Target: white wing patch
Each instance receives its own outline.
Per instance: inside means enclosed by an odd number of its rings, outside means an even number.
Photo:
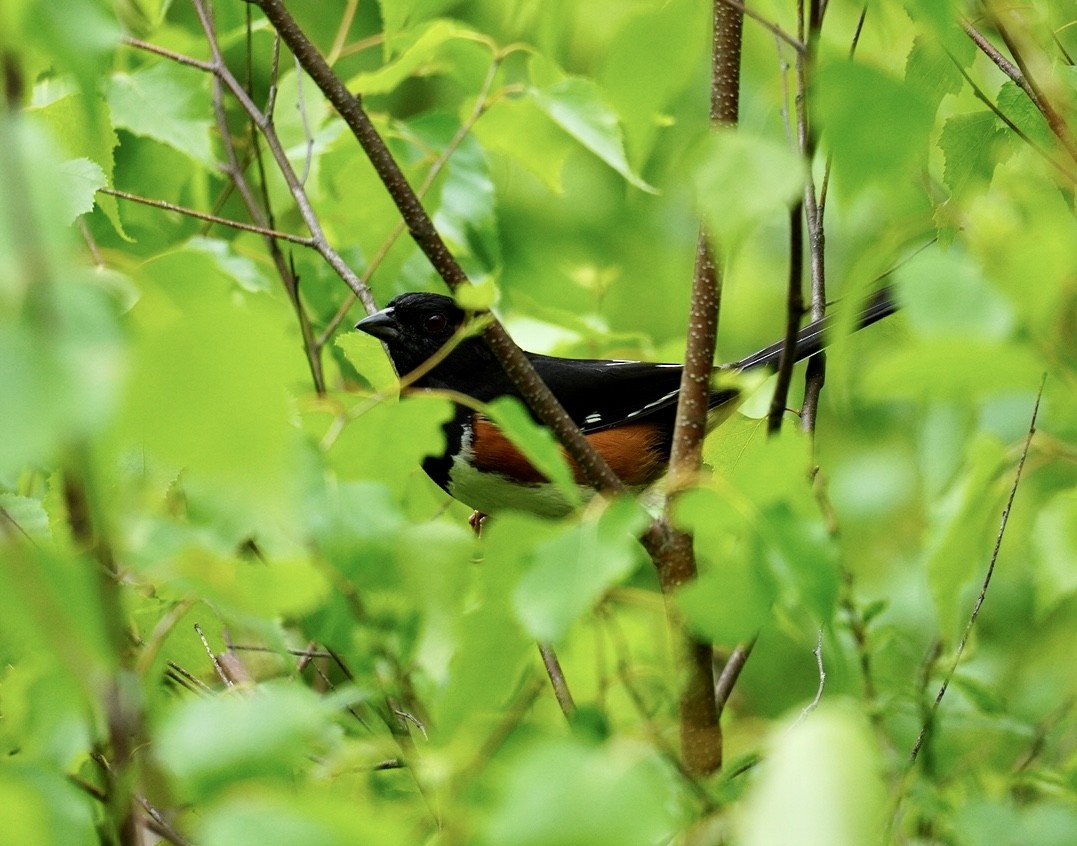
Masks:
[[[583,421],[585,425],[593,425],[602,422],[602,415],[598,412],[592,412],[585,417]]]
[[[625,415],[625,420],[640,415],[657,406],[664,405],[679,394],[679,388],[666,394],[654,401],[645,405],[641,408]]]

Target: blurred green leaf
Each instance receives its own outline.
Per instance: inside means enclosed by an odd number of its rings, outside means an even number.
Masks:
[[[815,77],[809,101],[816,104],[824,138],[834,153],[835,176],[848,191],[856,193],[871,185],[876,187],[908,181],[926,158],[934,110],[930,101],[918,92],[905,86],[897,79],[874,67],[849,61],[835,61],[821,66]],[[870,92],[871,108],[863,108],[865,92]]]
[[[697,202],[720,243],[737,245],[764,222],[784,218],[803,188],[803,164],[786,146],[743,130],[716,132],[703,143],[694,179]]]
[[[625,846],[632,844],[653,844],[672,836],[675,822],[671,779],[652,752],[627,742],[592,747],[571,740],[551,740],[527,750],[517,758],[502,780],[498,797],[478,842],[485,844],[515,843],[519,846]]]
[[[969,446],[962,475],[945,495],[937,501],[925,547],[925,565],[937,614],[947,642],[953,642],[972,606],[968,589],[987,570],[993,535],[989,531],[998,524],[1001,490],[996,483],[1005,464],[1005,456],[1001,445],[993,439],[983,438]]]
[[[576,146],[549,118],[532,97],[506,97],[495,102],[475,125],[473,132],[486,149],[496,152],[517,162],[538,177],[549,190],[557,194],[563,193],[562,173],[565,162]]]
[[[91,843],[98,839],[91,799],[58,773],[29,767],[15,761],[7,764],[0,771],[0,803],[6,810],[4,832],[0,837],[4,842],[21,846],[62,846],[66,844]]]
[[[648,522],[648,516],[638,504],[629,499],[619,499],[612,502],[595,517],[591,516],[535,546],[529,553],[533,562],[519,583],[513,597],[516,614],[527,631],[540,641],[556,641],[563,637],[571,624],[612,586],[629,574],[640,560],[637,538]]]
[[[1004,131],[997,127],[997,118],[989,110],[965,114],[955,115],[947,120],[940,135],[939,144],[945,157],[944,182],[953,194],[960,196],[990,182],[995,166],[1005,151],[1001,146],[1005,136]]]
[[[187,796],[196,799],[213,797],[232,784],[253,779],[264,779],[268,782],[289,783],[295,770],[312,754],[325,752],[336,737],[332,708],[314,693],[303,687],[288,683],[265,683],[250,691],[236,690],[210,697],[189,699],[177,704],[156,731],[156,753],[158,761],[177,781]]]
[[[805,846],[855,846],[876,841],[884,825],[885,791],[878,774],[879,762],[871,732],[861,716],[850,706],[826,704],[774,735],[771,750],[759,768],[746,799],[745,812],[739,826],[739,842],[747,846],[793,842]]]
[[[447,72],[450,68],[443,64],[442,48],[448,43],[457,40],[480,41],[481,37],[472,30],[448,19],[440,19],[428,23],[399,37],[390,37],[387,32],[386,50],[393,54],[394,58],[376,71],[360,74],[347,82],[349,89],[357,90],[364,95],[384,94],[391,91],[405,81],[416,76],[426,76]]]
[[[1036,517],[1032,540],[1035,567],[1034,580],[1037,617],[1042,619],[1077,592],[1077,542],[1077,490],[1070,489],[1055,496],[1043,505]]]

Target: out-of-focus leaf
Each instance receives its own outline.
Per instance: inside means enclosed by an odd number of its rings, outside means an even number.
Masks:
[[[189,798],[212,797],[230,785],[252,779],[286,783],[293,778],[293,769],[313,753],[325,751],[335,736],[332,708],[308,688],[288,683],[266,683],[251,691],[225,693],[210,697],[186,699],[179,703],[156,731],[158,762],[175,777]]]
[[[378,805],[376,813],[355,814],[354,808],[324,787],[284,788],[261,784],[257,788],[230,792],[198,814],[198,842],[207,846],[292,846],[303,843],[324,846],[351,846],[362,843],[404,844],[414,832],[407,819],[400,818],[384,803]]]
[[[519,846],[645,846],[671,838],[675,824],[672,783],[653,751],[628,743],[615,743],[593,748],[575,740],[549,740],[524,751],[501,780],[498,799],[479,840],[483,844],[515,844]]]
[[[422,31],[420,24],[439,14],[452,5],[454,0],[380,0],[379,5],[384,22],[386,43],[385,50],[386,55],[390,55],[400,48],[394,46],[401,40],[399,36],[409,27],[413,28],[409,35],[417,30]]]
[[[426,76],[445,72],[448,68],[442,64],[442,48],[450,42],[462,39],[470,41],[481,40],[480,36],[468,27],[447,19],[439,19],[423,26],[417,30],[406,34],[406,47],[397,52],[397,45],[387,40],[387,46],[396,54],[395,58],[376,71],[363,73],[348,82],[348,87],[367,95],[388,93],[412,76]]]
[[[99,839],[90,797],[82,792],[58,772],[26,766],[17,760],[7,764],[0,772],[0,803],[6,809],[4,831],[0,837],[4,842],[21,846],[60,846],[64,844],[91,843]]]
[[[870,185],[879,187],[908,181],[926,157],[934,110],[930,101],[888,74],[867,65],[846,61],[824,64],[815,75],[812,98],[818,109],[824,138],[834,152],[834,174],[848,190],[858,192]],[[864,92],[871,92],[871,109],[864,108]]]
[[[289,315],[264,295],[241,294],[203,251],[179,250],[143,266],[143,297],[131,313],[131,326],[135,337],[133,370],[124,413],[122,434],[160,462],[185,472],[185,483],[266,523],[287,522],[296,486],[298,432],[293,428],[287,387],[301,384],[302,364],[295,342],[287,338]]]
[[[521,580],[513,596],[516,613],[527,631],[540,641],[556,641],[564,635],[571,624],[611,586],[630,573],[640,558],[636,538],[646,525],[649,516],[630,498],[613,501],[595,518],[587,518],[533,548],[531,555],[533,563]]]
[[[1077,504],[1077,491],[1069,490],[1055,496],[1043,506],[1037,516],[1032,536],[1035,567],[1034,583],[1037,615],[1042,619],[1077,591]]]
[[[494,151],[513,160],[534,174],[554,193],[561,194],[563,190],[562,173],[565,162],[575,147],[573,141],[552,122],[532,97],[505,97],[493,104],[474,126],[474,133],[486,149]]]
[[[174,63],[162,62],[144,69],[115,75],[107,95],[114,126],[126,129],[137,135],[154,139],[168,145],[207,167],[215,165],[210,140],[211,115],[204,108],[206,96],[205,75],[196,70]]]
[[[1011,335],[1015,322],[1015,316],[1009,302],[996,291],[984,277],[974,262],[955,248],[944,252],[927,249],[905,262],[895,273],[898,283],[897,291],[903,312],[913,329],[924,338],[940,338],[957,337],[987,341],[1001,341]]]
[[[937,614],[944,634],[949,638],[956,637],[962,620],[966,619],[971,606],[967,590],[986,570],[993,535],[987,530],[998,522],[1000,490],[995,484],[1006,459],[1001,446],[996,440],[983,438],[967,449],[967,463],[965,471],[946,496],[938,499],[925,549],[926,555],[925,565]]]
[[[639,6],[613,39],[603,57],[600,77],[605,93],[623,124],[629,159],[639,168],[649,155],[669,101],[682,90],[697,64],[706,45],[697,35],[706,25],[703,6],[684,0],[677,0],[655,7]]]
[[[765,222],[786,217],[789,208],[803,188],[803,164],[785,145],[742,130],[716,132],[702,144],[694,180],[697,202],[713,231],[722,243],[738,244],[752,231]]]
[[[850,707],[825,705],[790,726],[778,730],[772,742],[772,749],[760,766],[746,798],[745,813],[740,822],[738,842],[748,846],[768,846],[779,843],[796,843],[805,846],[855,846],[876,841],[885,824],[884,810],[885,791],[879,775],[879,762],[872,734],[862,717]]]

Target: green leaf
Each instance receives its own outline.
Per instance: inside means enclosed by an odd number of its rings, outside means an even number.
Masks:
[[[38,543],[46,543],[52,540],[48,516],[39,500],[0,491],[0,519],[7,521],[23,536]]]
[[[999,110],[1004,114],[1021,130],[1035,142],[1050,149],[1054,146],[1054,136],[1042,113],[1023,90],[1014,81],[1007,81],[1000,87],[996,100]],[[1004,131],[1013,134],[1008,128]]]
[[[775,734],[770,751],[759,768],[746,800],[737,842],[747,846],[767,846],[780,843],[796,843],[800,846],[856,846],[877,841],[879,833],[885,825],[885,789],[879,776],[880,764],[870,729],[853,707],[825,705]]]
[[[81,99],[76,96],[63,93],[57,97],[38,106],[32,111],[47,123],[53,136],[69,156],[79,158],[88,158],[99,166],[103,173],[107,184],[112,184],[114,165],[114,150],[119,143],[114,129],[104,121],[92,121]],[[93,199],[107,216],[118,234],[125,240],[130,240],[121,223],[116,197],[104,194],[99,194]],[[35,102],[38,98],[47,99],[44,87],[39,85],[35,90]],[[97,104],[97,109],[105,105],[103,100]]]
[[[906,61],[905,74],[905,82],[920,92],[926,99],[933,109],[937,109],[945,95],[958,93],[964,83],[964,79],[951,53],[947,52],[947,46],[937,39],[920,33],[915,39]],[[973,47],[970,39],[963,39],[968,43],[970,55]]]
[[[95,813],[89,796],[80,790],[59,772],[27,765],[17,758],[0,770],[0,803],[6,808],[3,841],[21,846],[58,846],[62,844],[91,843],[99,840],[99,833],[95,825]]]
[[[1001,494],[997,481],[1006,462],[1002,445],[992,438],[982,437],[966,448],[966,465],[963,474],[947,494],[936,502],[925,546],[925,567],[941,630],[948,643],[953,643],[971,608],[971,587],[979,582],[988,565],[993,533],[991,528],[997,528]]]
[[[334,738],[333,713],[329,705],[305,687],[284,682],[263,684],[251,691],[233,691],[209,697],[187,699],[178,704],[156,732],[158,760],[183,788],[188,797],[197,799],[215,796],[233,783],[254,779],[287,783],[291,781],[294,768],[302,765],[309,755],[325,751]]]
[[[998,128],[996,115],[988,111],[951,116],[945,123],[939,141],[939,145],[945,157],[944,182],[954,196],[960,196],[989,183],[997,163],[1008,151],[1004,149],[1005,132]]]
[[[825,139],[833,151],[835,175],[848,190],[858,192],[872,185],[877,191],[881,186],[905,184],[919,171],[926,157],[934,112],[930,101],[898,80],[876,68],[847,61],[834,61],[821,67],[815,77],[812,91]],[[871,102],[871,109],[863,108],[866,102]]]
[[[446,9],[454,5],[454,0],[380,0],[379,4],[384,23],[385,45],[386,55],[391,55],[399,36],[409,27],[419,28],[418,24],[441,13]]]
[[[636,6],[604,52],[599,78],[604,91],[623,126],[629,159],[639,167],[649,156],[666,117],[663,113],[691,79],[706,47],[705,40],[697,37],[707,25],[703,6],[690,0],[676,0],[654,7]]]
[[[561,493],[574,508],[582,502],[579,488],[569,467],[561,447],[549,429],[534,422],[524,405],[517,399],[504,396],[487,405],[486,414],[525,456],[531,464],[556,485]]]
[[[391,92],[406,80],[414,76],[429,76],[447,72],[451,69],[444,61],[443,49],[445,45],[458,40],[474,41],[483,40],[474,30],[448,19],[440,19],[429,23],[392,41],[387,31],[386,51],[396,54],[396,58],[388,62],[376,71],[362,73],[347,82],[348,87],[365,95],[385,94]],[[407,43],[402,50],[397,42]]]
[[[539,641],[556,641],[563,637],[573,622],[596,602],[607,590],[634,570],[640,559],[640,550],[636,538],[647,524],[648,516],[634,500],[620,499],[609,504],[596,518],[590,516],[535,547],[530,553],[533,563],[521,580],[513,596],[515,610],[525,629]]]
[[[722,244],[737,244],[764,222],[787,219],[789,209],[803,189],[804,168],[800,160],[784,145],[746,131],[723,130],[710,135],[701,146],[698,164],[695,169],[694,180],[697,201],[714,233]]]
[[[597,85],[590,80],[578,77],[567,77],[545,87],[533,87],[529,89],[530,96],[541,111],[570,136],[625,178],[632,185],[644,191],[654,193],[656,189],[644,181],[630,166],[625,155],[622,135],[616,114],[605,102]]]
[[[1061,604],[1077,593],[1077,569],[1074,565],[1077,560],[1077,490],[1071,489],[1052,497],[1041,509],[1036,518],[1032,538],[1034,570],[1035,604],[1037,617],[1042,620]]]
[[[197,822],[197,842],[206,846],[293,846],[297,844],[317,844],[321,846],[351,846],[364,843],[403,844],[415,830],[390,803],[378,802],[376,813],[354,813],[355,787],[350,787],[351,800],[345,802],[323,783],[307,785],[276,787],[266,784],[235,794],[225,794],[200,811]],[[364,802],[377,800],[361,795]],[[328,784],[342,774],[334,773]]]
[[[1004,340],[1012,334],[1016,321],[1012,306],[986,279],[975,262],[958,247],[945,251],[929,249],[921,252],[902,264],[894,274],[898,281],[897,296],[910,325],[921,337],[928,339],[958,338],[988,342]]]
[[[168,62],[162,62],[131,73],[119,73],[113,76],[107,95],[114,126],[126,129],[135,134],[162,142],[207,167],[214,167],[215,161],[210,141],[211,118],[205,107],[207,95],[204,75],[195,69]]]
[[[482,844],[513,844],[517,846],[646,846],[671,839],[675,829],[673,784],[652,750],[626,742],[591,748],[578,741],[563,739],[533,745],[515,759],[501,779],[495,805],[486,821],[478,842]]]
[[[107,180],[100,166],[88,159],[82,158],[63,163],[58,169],[56,176],[64,187],[66,206],[62,222],[69,223],[93,209],[98,190],[107,184]]]
[[[474,126],[473,132],[485,149],[496,152],[518,163],[539,178],[548,189],[556,194],[563,193],[562,173],[565,162],[575,148],[575,144],[552,122],[532,97],[505,97],[495,102]]]
[[[287,524],[293,511],[292,497],[296,489],[298,433],[292,425],[288,386],[303,386],[303,366],[296,344],[282,332],[295,319],[264,295],[242,294],[203,251],[179,250],[146,263],[142,269],[143,297],[129,315],[134,339],[132,371],[125,404],[122,434],[155,460],[185,473],[185,485],[241,510],[263,525]]]

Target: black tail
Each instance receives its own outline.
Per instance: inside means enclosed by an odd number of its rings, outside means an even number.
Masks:
[[[795,360],[800,361],[818,353],[827,346],[826,336],[831,329],[834,321],[833,317],[827,316],[804,327],[798,332],[795,350]],[[897,309],[890,287],[884,287],[875,293],[858,316],[856,329],[862,329],[894,313]],[[723,369],[744,370],[762,367],[777,369],[785,341],[778,341],[738,361],[723,366]]]

